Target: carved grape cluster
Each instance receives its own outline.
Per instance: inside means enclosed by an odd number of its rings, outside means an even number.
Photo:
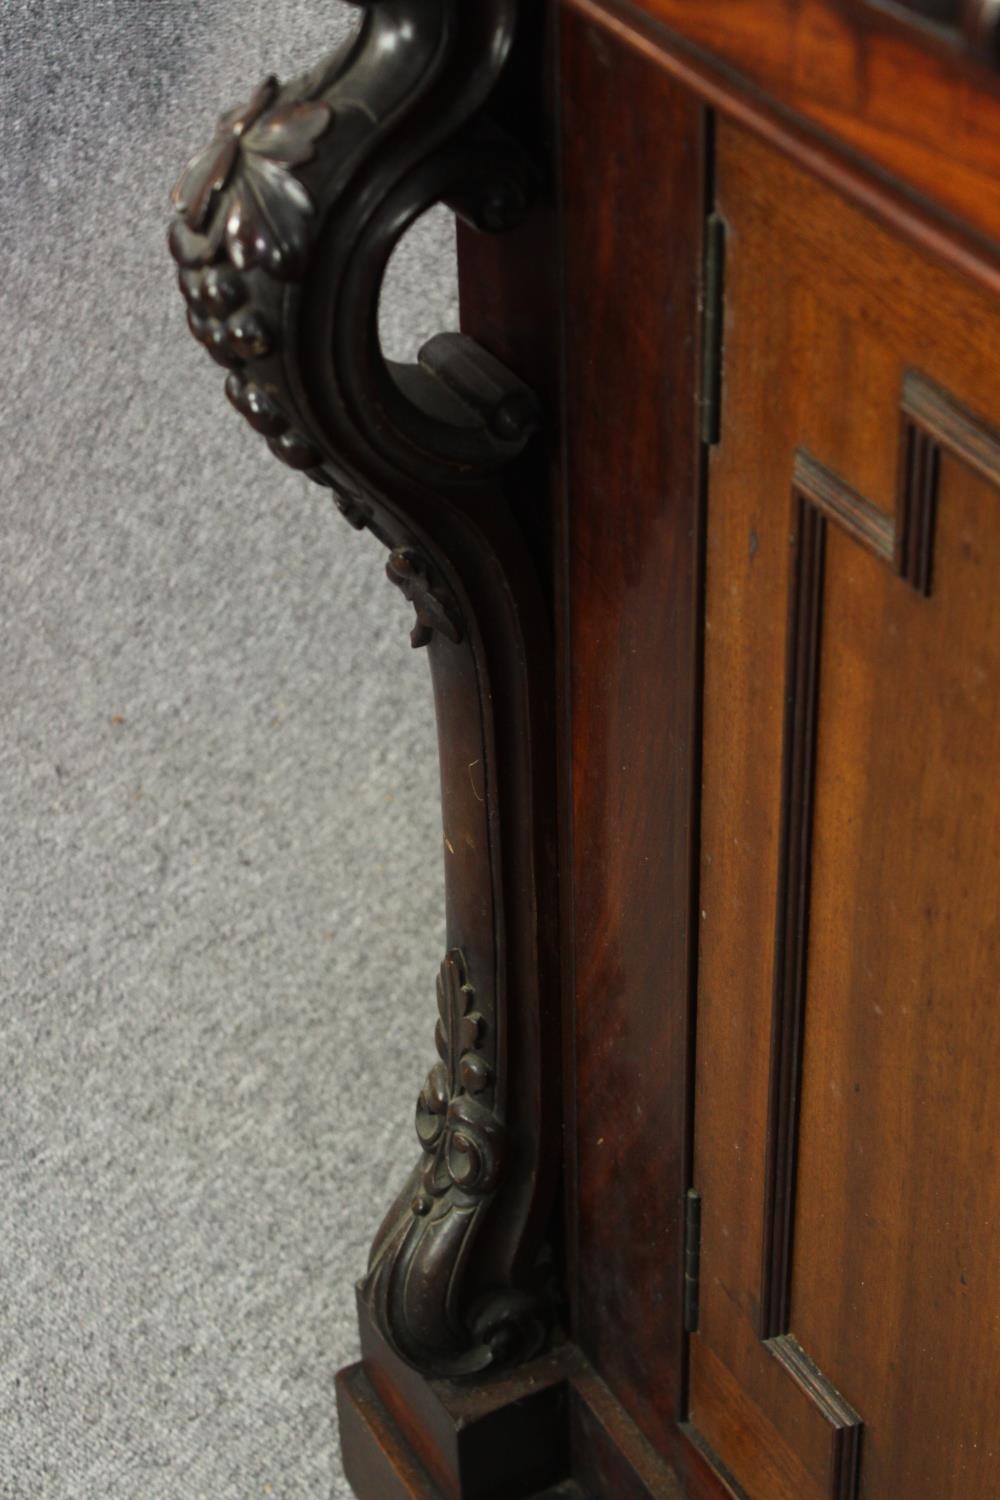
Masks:
[[[251,380],[245,379],[235,370],[226,380],[226,394],[231,403],[257,432],[265,436],[272,453],[290,467],[297,470],[310,470],[321,463],[321,454],[306,438],[293,427],[277,402],[263,387]]]
[[[317,140],[332,124],[332,111],[326,103],[301,97],[300,83],[282,91],[276,78],[268,76],[246,104],[222,117],[213,141],[189,163],[172,193],[177,216],[170,232],[170,248],[179,266],[179,284],[187,305],[189,330],[216,361],[231,371],[225,390],[232,404],[267,441],[273,453],[293,469],[314,470],[322,463],[320,451],[293,426],[270,387],[246,374],[247,365],[276,353],[280,339],[251,292],[255,267],[278,280],[293,280],[300,272],[315,217],[314,203],[294,170],[313,159]]]
[[[239,367],[248,360],[262,357],[272,352],[275,345],[274,338],[260,312],[249,303],[248,292],[242,276],[232,266],[214,265],[204,269],[181,268],[177,279],[188,307],[188,325],[193,335],[220,364],[229,368]]]
[[[430,1158],[424,1167],[420,1191],[414,1200],[413,1209],[418,1216],[429,1212],[433,1202],[454,1187],[476,1197],[491,1194],[499,1180],[503,1162],[504,1131],[482,1096],[491,1088],[494,1074],[482,1048],[486,1038],[486,1019],[475,1007],[474,989],[468,980],[463,956],[457,948],[446,956],[437,981],[439,1018],[435,1038],[440,1061],[433,1067],[417,1102],[416,1126],[421,1145]]]

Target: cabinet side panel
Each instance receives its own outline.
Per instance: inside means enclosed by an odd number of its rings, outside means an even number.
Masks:
[[[698,661],[699,447],[696,428],[697,312],[704,197],[704,118],[698,104],[667,77],[600,29],[565,11],[561,29],[561,106],[567,442],[566,533],[573,913],[568,964],[575,1026],[575,1124],[571,1146],[577,1174],[575,1336],[648,1439],[665,1452],[675,1440],[681,1384],[681,1210],[686,1174],[687,1071]]]

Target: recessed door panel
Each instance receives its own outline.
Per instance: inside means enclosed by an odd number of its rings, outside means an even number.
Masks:
[[[727,227],[722,439],[710,456],[707,519],[701,891],[694,1178],[702,1197],[701,1320],[691,1343],[690,1416],[695,1430],[753,1500],[963,1500],[992,1493],[1000,1444],[1000,1090],[993,1085],[1000,1061],[1000,835],[997,788],[1000,748],[1000,322],[990,301],[740,130],[719,125],[716,206]]]

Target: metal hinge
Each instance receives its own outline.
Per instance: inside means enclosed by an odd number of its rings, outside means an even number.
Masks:
[[[701,1229],[701,1195],[695,1189],[689,1189],[685,1198],[683,1300],[683,1324],[685,1332],[694,1333],[698,1331],[699,1311]]]
[[[715,445],[720,441],[723,355],[724,297],[726,237],[724,220],[714,211],[706,218],[703,296],[701,405],[701,439],[707,445]]]

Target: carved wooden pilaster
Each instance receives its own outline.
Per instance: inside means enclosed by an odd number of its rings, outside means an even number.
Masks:
[[[521,149],[489,116],[489,102],[515,41],[517,0],[367,0],[356,36],[340,51],[285,86],[266,78],[242,106],[222,117],[213,141],[187,166],[176,187],[170,241],[193,335],[227,371],[225,394],[279,459],[331,488],[350,524],[371,529],[389,549],[388,576],[414,605],[413,645],[428,647],[439,723],[449,946],[438,981],[438,1055],[416,1106],[420,1159],[377,1235],[362,1293],[382,1332],[405,1359],[426,1373],[462,1376],[518,1361],[542,1347],[549,1320],[544,1273],[551,1121],[557,1090],[542,1074],[545,1030],[556,1003],[548,954],[551,738],[544,666],[551,659],[544,606],[532,559],[505,497],[501,471],[522,453],[539,424],[538,403],[525,385],[468,337],[446,333],[431,340],[409,367],[385,361],[377,336],[378,297],[395,243],[424,209],[441,200],[486,234],[512,228],[529,210],[538,174]]]

